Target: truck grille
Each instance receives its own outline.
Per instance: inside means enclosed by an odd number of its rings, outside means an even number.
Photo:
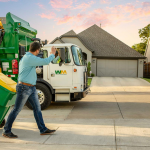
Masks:
[[[84,89],[88,87],[88,77],[87,72],[84,72],[84,76],[83,74],[84,78]]]

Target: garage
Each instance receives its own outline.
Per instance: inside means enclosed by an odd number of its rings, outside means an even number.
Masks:
[[[137,72],[138,74],[137,68],[138,70],[137,60],[125,60],[109,59],[97,59],[97,76],[102,77],[137,77]]]

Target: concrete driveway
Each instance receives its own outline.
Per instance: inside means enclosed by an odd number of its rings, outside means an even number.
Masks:
[[[146,81],[140,78],[133,78],[117,77],[95,77],[92,79],[91,88],[91,92],[115,92],[113,91],[120,92],[150,92],[150,83],[149,83]]]
[[[0,128],[0,149],[10,150],[25,150],[29,149],[34,150],[60,150],[68,150],[72,149],[79,150],[137,150],[150,150],[150,92],[147,91],[143,92],[142,90],[147,88],[149,89],[150,84],[141,79],[137,78],[100,78],[94,77],[91,86],[91,91],[85,98],[80,101],[72,102],[62,102],[52,103],[46,110],[42,111],[45,123],[48,128],[58,130],[52,135],[40,136],[32,111],[25,106],[21,112],[18,116],[13,126],[13,133],[17,134],[20,137],[17,139],[7,139],[1,136],[2,130]],[[133,89],[130,91],[126,89]],[[138,91],[131,91],[135,89]]]

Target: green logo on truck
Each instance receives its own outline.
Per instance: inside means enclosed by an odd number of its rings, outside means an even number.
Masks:
[[[57,74],[60,75],[58,74],[62,75],[66,75],[67,74],[66,70],[55,70],[55,74]]]

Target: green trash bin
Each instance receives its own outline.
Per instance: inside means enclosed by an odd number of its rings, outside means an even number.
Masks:
[[[9,90],[0,85],[0,128],[2,128],[4,126],[5,122],[5,120],[4,119],[11,106],[15,104],[16,97],[16,93]]]

